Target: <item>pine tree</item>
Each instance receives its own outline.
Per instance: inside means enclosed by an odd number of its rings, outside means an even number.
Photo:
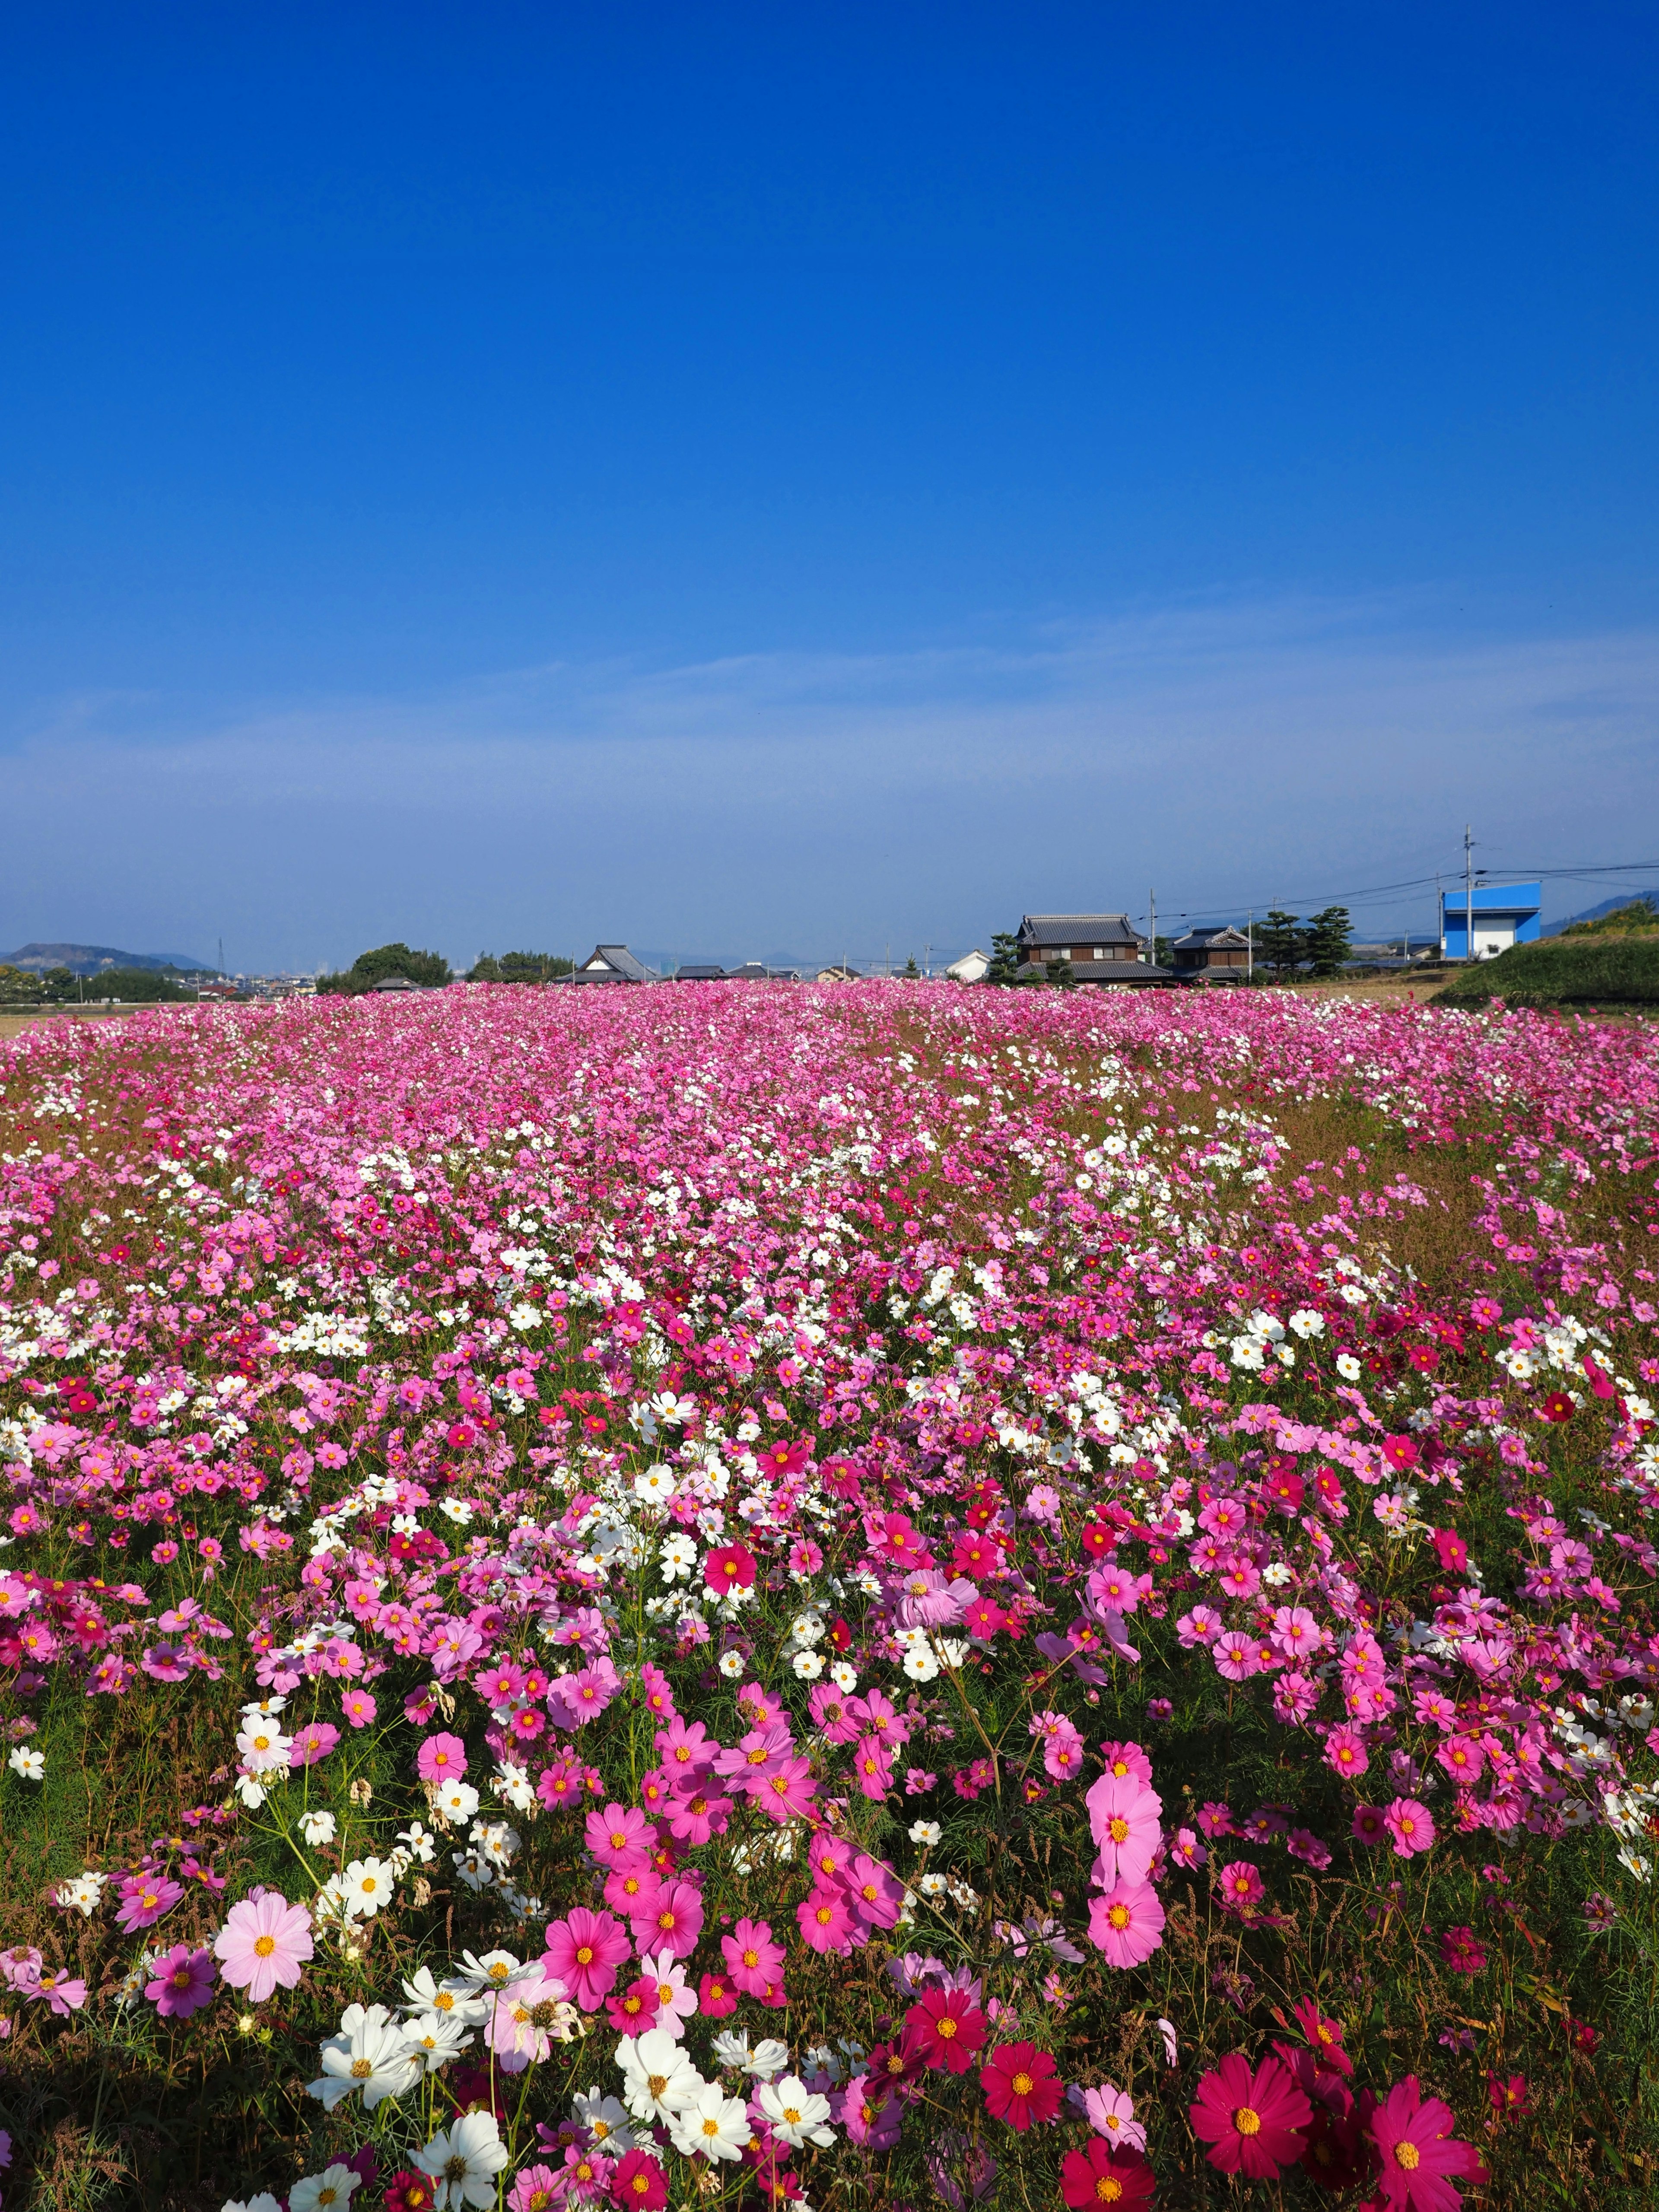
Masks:
[[[1315,976],[1328,977],[1338,975],[1351,952],[1352,932],[1349,911],[1343,906],[1329,906],[1309,919],[1304,933],[1305,951]]]
[[[1017,934],[1000,932],[993,936],[990,964],[984,980],[988,984],[1012,985],[1019,980],[1021,971]]]
[[[1300,963],[1306,956],[1305,937],[1296,916],[1282,909],[1270,909],[1256,933],[1257,957],[1271,969],[1276,980],[1284,981]]]

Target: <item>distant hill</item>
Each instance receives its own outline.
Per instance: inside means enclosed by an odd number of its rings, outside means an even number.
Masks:
[[[33,942],[11,953],[0,955],[0,963],[20,969],[41,973],[62,966],[80,975],[93,975],[108,968],[212,973],[209,964],[188,956],[163,953],[135,953],[113,947],[74,944]]]
[[[1659,908],[1659,890],[1618,895],[1580,913],[1550,925],[1540,933],[1546,938],[1557,936],[1567,930],[1601,921],[1617,913],[1623,908],[1646,901]]]

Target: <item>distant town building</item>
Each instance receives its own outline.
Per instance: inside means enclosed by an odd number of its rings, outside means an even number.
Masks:
[[[947,966],[944,971],[946,976],[960,983],[973,984],[981,982],[989,970],[991,963],[988,955],[976,947]]]
[[[851,966],[833,964],[817,970],[816,980],[821,983],[834,983],[860,980],[860,971]]]
[[[378,979],[370,988],[376,993],[401,993],[417,992],[425,988],[402,975],[391,975]]]
[[[1139,988],[1176,981],[1175,971],[1158,967],[1144,957],[1149,943],[1122,913],[1024,916],[1015,939],[1021,965],[1042,968],[1049,961],[1068,960],[1075,980],[1081,984],[1106,984]]]
[[[775,981],[798,982],[801,980],[800,971],[791,969],[772,968],[761,962],[750,960],[726,972],[726,980],[746,982]]]
[[[1250,968],[1250,945],[1245,934],[1231,925],[1196,927],[1172,942],[1170,948],[1171,964],[1175,973],[1185,981],[1230,983],[1243,981]]]
[[[676,968],[672,980],[677,982],[707,981],[726,980],[726,971],[720,965],[710,963],[685,963]]]
[[[624,945],[599,945],[587,960],[579,966],[567,981],[574,985],[654,983],[661,980],[656,972],[637,959]]]
[[[1515,945],[1536,941],[1540,935],[1541,881],[1504,884],[1480,884],[1472,890],[1473,949],[1468,943],[1470,896],[1462,890],[1443,891],[1441,950],[1447,959],[1485,958],[1496,956]]]

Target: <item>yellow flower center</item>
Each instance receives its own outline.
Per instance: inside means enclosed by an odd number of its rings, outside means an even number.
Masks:
[[[1415,2170],[1420,2165],[1420,2152],[1417,2145],[1409,2140],[1402,2140],[1395,2146],[1394,2155],[1398,2165],[1407,2172]]]
[[[1024,2071],[1014,2074],[1012,2085],[1014,2094],[1022,2098],[1030,2095],[1034,2086],[1033,2077]]]
[[[274,1937],[267,1934],[262,1934],[254,1942],[253,1948],[256,1955],[262,1958],[270,1957],[275,1951],[276,1947]]]
[[[1131,1916],[1127,1907],[1119,1902],[1109,1908],[1107,1917],[1109,1923],[1115,1930],[1121,1931],[1129,1924]]]
[[[1122,2196],[1121,2184],[1113,2176],[1109,2174],[1098,2178],[1095,2192],[1097,2202],[1109,2203],[1120,2201]]]
[[[1120,1815],[1112,1817],[1109,1823],[1109,1836],[1115,1844],[1121,1844],[1126,1841],[1129,1835],[1129,1826],[1127,1820]]]
[[[942,2039],[948,2039],[956,2036],[958,2031],[958,2022],[955,2017],[946,2014],[938,2023],[938,2033]]]
[[[1253,2136],[1260,2132],[1261,2126],[1261,2116],[1253,2109],[1247,2106],[1237,2108],[1234,2113],[1234,2124],[1237,2132],[1245,2137]]]

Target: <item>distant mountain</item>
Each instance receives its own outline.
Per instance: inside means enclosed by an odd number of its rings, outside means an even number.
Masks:
[[[1635,892],[1613,896],[1591,908],[1551,924],[1540,930],[1540,936],[1553,936],[1577,923],[1597,920],[1644,898],[1659,907],[1659,889],[1643,892]]]
[[[0,963],[40,973],[53,968],[64,967],[78,975],[89,976],[110,968],[213,973],[208,964],[188,956],[161,953],[134,953],[113,947],[64,943],[33,942],[13,952],[0,956]]]

